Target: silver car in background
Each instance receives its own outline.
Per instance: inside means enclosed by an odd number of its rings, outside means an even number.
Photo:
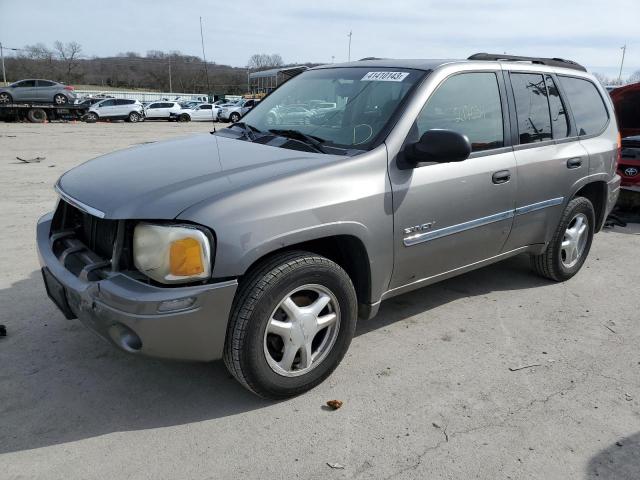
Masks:
[[[49,80],[39,79],[27,79],[15,82],[5,87],[0,88],[0,104],[5,104],[25,102],[35,102],[52,103],[58,105],[72,104],[77,99],[76,95],[73,91],[73,87]]]
[[[229,121],[233,123],[237,122],[247,113],[257,105],[259,104],[260,100],[258,99],[244,99],[239,101],[233,105],[221,107],[217,118],[221,121]]]

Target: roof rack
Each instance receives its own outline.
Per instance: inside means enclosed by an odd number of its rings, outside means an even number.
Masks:
[[[530,62],[534,64],[538,64],[556,67],[568,68],[587,72],[585,67],[573,61],[560,58],[552,58],[532,57],[498,54],[478,53],[468,57],[468,60],[487,61],[498,61],[502,60],[507,61],[515,61]]]

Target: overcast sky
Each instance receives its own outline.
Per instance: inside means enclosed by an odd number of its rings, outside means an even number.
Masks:
[[[623,45],[628,45],[623,76],[640,69],[640,0],[532,0],[324,0],[317,2],[288,0],[237,1],[99,0],[0,0],[0,42],[9,47],[19,47],[40,42],[50,46],[55,40],[80,42],[85,56],[103,56],[132,51],[143,54],[150,50],[174,51],[201,56],[199,17],[203,18],[207,60],[242,67],[253,53],[280,53],[286,63],[317,62],[347,61],[348,31],[353,30],[351,59],[369,56],[404,58],[465,58],[474,52],[492,52],[570,58],[586,65],[589,69],[617,77]]]

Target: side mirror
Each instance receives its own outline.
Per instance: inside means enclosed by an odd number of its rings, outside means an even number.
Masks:
[[[472,148],[469,139],[464,135],[454,131],[442,129],[431,129],[424,133],[418,142],[407,145],[405,149],[406,160],[415,166],[420,163],[425,162],[433,162],[442,163],[463,161],[467,159],[471,153]]]

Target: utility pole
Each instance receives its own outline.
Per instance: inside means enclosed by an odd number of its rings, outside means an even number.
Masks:
[[[208,74],[207,62],[205,52],[203,36],[202,21],[202,17],[200,17],[200,26],[201,40],[203,57],[204,63],[206,80],[207,84],[207,96],[209,96],[211,92],[210,89],[209,79]]]
[[[626,44],[625,45],[621,47],[622,51],[622,56],[619,74],[618,81],[619,85],[621,82],[621,78],[624,61],[626,50],[627,47]]]
[[[334,62],[335,57],[333,54],[331,57],[332,60],[331,61],[332,65]]]
[[[2,43],[0,41],[0,55],[2,66],[3,81],[6,85],[6,77],[4,59]]]
[[[351,42],[352,38],[352,32],[351,30],[347,36],[349,37],[348,50],[348,61],[350,61]]]
[[[169,57],[169,93],[172,93],[172,80],[171,63],[171,57]]]

